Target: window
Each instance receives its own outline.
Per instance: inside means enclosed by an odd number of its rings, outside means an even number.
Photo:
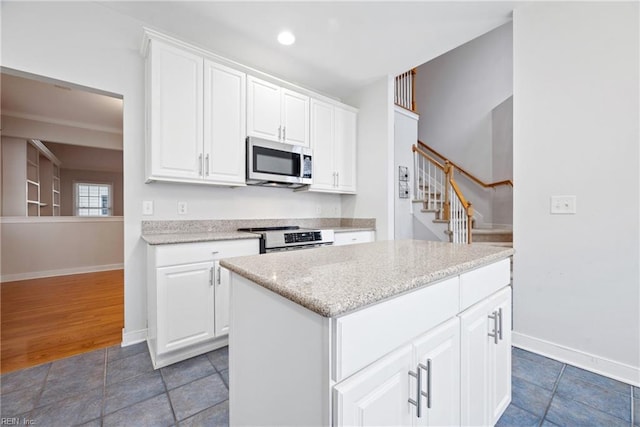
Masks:
[[[111,184],[99,183],[75,183],[75,216],[111,216],[112,208],[111,204],[112,196],[112,188]]]

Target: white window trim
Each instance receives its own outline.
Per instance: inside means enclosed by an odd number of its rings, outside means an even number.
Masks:
[[[89,180],[73,180],[73,217],[92,217],[96,218],[105,217],[109,217],[113,216],[113,189],[114,187],[112,182],[99,181]],[[78,215],[78,208],[79,210],[78,201],[78,185],[81,184],[109,186],[109,198],[108,215]]]

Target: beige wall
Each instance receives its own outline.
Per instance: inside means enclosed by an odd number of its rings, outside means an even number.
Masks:
[[[1,282],[38,277],[42,277],[118,268],[122,268],[124,259],[123,252],[123,218],[78,218],[52,217],[50,218],[2,218],[0,226],[1,240]]]
[[[68,169],[61,169],[61,216],[73,216],[74,212],[73,208],[74,204],[73,195],[74,191],[73,187],[73,183],[77,181],[88,182],[107,183],[111,183],[113,193],[112,197],[113,213],[114,216],[123,216],[123,176],[121,172],[92,171]]]

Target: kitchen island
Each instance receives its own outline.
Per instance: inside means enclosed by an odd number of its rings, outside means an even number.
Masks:
[[[513,252],[511,248],[408,240],[377,242],[345,247],[328,247],[223,260],[220,265],[231,270],[231,310],[229,348],[230,374],[230,421],[232,425],[410,425],[417,420],[423,425],[494,424],[510,402],[510,322],[511,299],[509,258]]]

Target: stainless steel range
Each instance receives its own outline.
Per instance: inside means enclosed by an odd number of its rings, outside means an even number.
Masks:
[[[260,253],[266,253],[293,250],[305,249],[323,246],[332,245],[334,241],[334,231],[325,229],[306,229],[295,226],[285,226],[281,227],[240,228],[238,231],[251,232],[260,234]]]

